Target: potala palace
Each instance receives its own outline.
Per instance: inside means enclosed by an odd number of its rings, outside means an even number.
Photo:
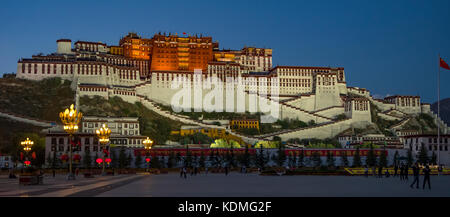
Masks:
[[[380,118],[388,120],[403,120],[399,126],[412,117],[421,113],[430,114],[446,133],[448,128],[430,109],[430,104],[421,102],[420,96],[392,96],[382,99],[374,99],[366,88],[347,86],[344,68],[297,66],[272,66],[272,49],[249,47],[245,47],[240,50],[220,50],[218,42],[213,41],[212,38],[199,35],[156,34],[151,38],[143,38],[134,33],[130,33],[121,39],[118,46],[110,46],[101,42],[76,41],[72,47],[72,41],[68,39],[57,40],[57,52],[47,55],[36,55],[31,58],[23,58],[18,61],[16,77],[24,79],[37,80],[53,77],[58,77],[71,81],[76,93],[77,99],[82,96],[100,96],[107,98],[117,96],[130,103],[139,102],[161,115],[187,124],[203,127],[223,128],[249,142],[279,137],[283,140],[294,138],[316,138],[321,139],[333,137],[353,127],[363,128],[371,124],[371,108],[376,107]],[[285,130],[269,134],[254,136],[241,135],[223,126],[218,126],[160,109],[159,104],[171,106],[181,101],[185,102],[179,104],[185,109],[208,110],[208,105],[214,107],[216,111],[262,113],[266,115],[260,121],[269,122],[275,119],[297,119],[307,123],[313,121],[316,125],[305,128]],[[210,81],[216,77],[220,85],[198,86],[197,82]],[[182,78],[184,85],[176,85]],[[336,118],[345,114],[345,118]]]

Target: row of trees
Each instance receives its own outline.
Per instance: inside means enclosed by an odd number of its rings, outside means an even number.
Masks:
[[[172,152],[167,156],[163,156],[151,157],[150,168],[171,168],[179,166],[194,167],[203,167],[207,166],[214,167],[230,166],[233,167],[240,166],[266,168],[272,160],[279,167],[289,166],[290,167],[301,167],[308,166],[333,168],[337,166],[350,167],[359,167],[366,165],[370,167],[377,166],[387,167],[389,163],[384,149],[379,156],[376,156],[373,146],[371,145],[364,163],[362,161],[359,148],[357,148],[351,163],[347,155],[340,156],[340,165],[336,165],[336,158],[331,151],[328,152],[324,163],[319,152],[314,152],[309,156],[305,156],[303,152],[286,155],[284,146],[279,143],[277,152],[272,154],[264,148],[261,144],[254,155],[250,153],[247,146],[243,154],[235,154],[231,147],[227,153],[221,153],[217,150],[212,149],[209,156],[205,156],[202,152],[199,156],[194,156],[191,151],[187,147],[185,157],[178,153]],[[134,164],[136,168],[145,167],[144,156],[138,155],[133,159],[131,153],[126,153],[125,148],[121,147],[118,154],[111,152],[111,168],[129,168]],[[409,149],[407,155],[402,158],[396,150],[393,159],[392,165],[399,165],[404,159],[406,164],[411,166],[415,161],[411,151]],[[423,164],[436,162],[436,156],[434,152],[430,160],[424,145],[417,156],[417,161]],[[93,157],[85,157],[90,155],[88,150],[79,165],[85,168],[91,168],[96,159],[100,157],[97,154]],[[51,168],[60,168],[62,165],[60,159],[55,156],[48,156],[47,160],[48,164]]]

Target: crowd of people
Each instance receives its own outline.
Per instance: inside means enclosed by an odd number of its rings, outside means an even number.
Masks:
[[[403,163],[399,165],[398,164],[394,165],[394,172],[393,177],[399,176],[401,181],[408,181],[409,173],[410,169],[408,164]],[[417,189],[419,188],[420,177],[421,173],[420,174],[421,167],[417,161],[411,168],[412,169],[413,181],[410,186],[413,189],[415,184]],[[430,166],[427,164],[422,167],[423,181],[422,189],[426,189],[425,188],[428,183],[428,188],[431,189],[431,184],[430,179],[431,171]],[[378,174],[374,165],[372,168],[372,176],[379,178],[383,178],[383,167],[381,166],[378,167]],[[367,164],[364,169],[364,173],[365,177],[369,177],[369,169]],[[386,168],[384,175],[388,179],[391,175],[388,168]],[[443,169],[442,165],[438,167],[438,175],[442,174]]]

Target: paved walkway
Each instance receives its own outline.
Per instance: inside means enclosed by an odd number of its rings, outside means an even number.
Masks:
[[[53,197],[70,196],[77,193],[94,189],[129,180],[134,180],[143,176],[137,175],[128,175],[106,176],[97,176],[93,178],[85,178],[80,176],[75,180],[66,180],[66,175],[57,175],[55,178],[51,176],[47,175],[44,178],[44,185],[32,185],[26,186],[18,184],[18,179],[9,179],[5,176],[0,177],[0,196],[19,196],[21,197],[36,196]]]
[[[363,197],[450,197],[450,176],[431,176],[432,189],[410,189],[409,184],[413,181],[411,176],[408,182],[400,181],[398,177],[382,178],[354,176],[260,176],[256,174],[242,174],[233,172],[226,176],[222,174],[213,174],[192,176],[188,175],[187,179],[181,178],[175,173],[156,175],[133,175],[99,176],[88,179],[80,176],[75,180],[67,181],[65,175],[59,175],[55,178],[47,175],[44,179],[44,185],[22,186],[18,184],[18,179],[13,180],[0,176],[0,196],[41,197],[91,197],[95,196],[102,197],[150,197],[154,196],[169,197],[196,197],[200,196],[209,197],[243,197],[247,196],[256,197],[280,196],[285,197],[337,197],[350,197],[354,196]]]
[[[246,174],[232,173],[227,176],[223,174],[213,174],[192,176],[188,175],[187,180],[180,178],[178,174],[158,175],[147,176],[142,179],[127,185],[113,189],[97,195],[101,197],[117,196],[122,197],[143,197],[147,196],[164,197],[218,197],[222,196],[229,197],[266,197],[270,196],[279,197],[391,197],[450,197],[450,176],[431,176],[432,190],[412,189],[408,186],[412,183],[412,177],[410,177],[408,182],[400,181],[398,177],[382,178],[354,176],[261,176],[254,174]]]

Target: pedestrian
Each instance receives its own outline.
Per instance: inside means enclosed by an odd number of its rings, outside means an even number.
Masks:
[[[385,173],[386,178],[389,178],[390,176],[389,170],[387,167]]]
[[[380,165],[378,169],[378,178],[382,178],[383,177],[382,174],[383,167]]]
[[[375,165],[373,166],[372,167],[372,174],[375,178],[376,176],[376,169]]]
[[[78,176],[79,170],[79,168],[76,168],[75,172],[76,176]]]
[[[431,171],[428,165],[428,163],[425,168],[423,170],[424,177],[423,186],[423,190],[425,187],[425,185],[428,181],[428,186],[431,191],[430,177],[430,173]]]
[[[228,166],[225,166],[225,175],[228,175]]]
[[[405,176],[404,177],[406,181],[408,181],[409,171],[409,165],[407,164],[405,164],[405,169],[404,174]]]
[[[185,180],[187,177],[187,168],[185,167],[183,167],[183,172]]]
[[[442,164],[438,166],[438,176],[441,176],[443,171],[443,167]]]
[[[180,167],[180,178],[182,178],[183,174],[183,167]]]
[[[246,166],[244,164],[243,168],[243,172],[245,175],[246,171]]]
[[[368,173],[369,173],[367,165],[365,165],[364,172],[365,177],[368,178]]]
[[[399,168],[398,169],[398,165],[399,164],[395,163],[394,168],[394,177],[396,177],[398,175],[397,172]]]
[[[412,189],[415,183],[416,185],[417,190],[419,187],[419,183],[420,169],[418,164],[417,162],[413,165],[412,169],[413,169],[414,180],[412,184],[410,186]]]
[[[404,168],[403,164],[399,166],[401,167],[399,168],[400,170],[400,176],[399,174],[400,177],[401,182],[403,180],[404,172]]]
[[[55,177],[55,173],[56,173],[54,168],[53,170],[52,168],[52,174],[54,179]]]

